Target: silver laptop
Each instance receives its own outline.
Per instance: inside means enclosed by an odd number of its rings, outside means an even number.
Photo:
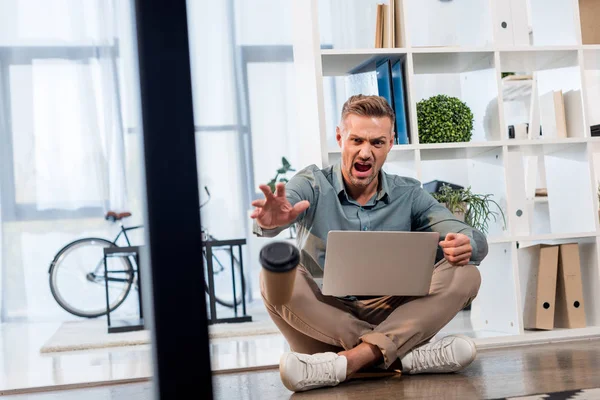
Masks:
[[[330,231],[328,235],[322,290],[322,294],[336,296],[383,296],[387,295],[400,296],[424,296],[429,292],[440,234],[436,232],[360,231]]]

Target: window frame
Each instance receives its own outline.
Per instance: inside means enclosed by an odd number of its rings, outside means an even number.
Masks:
[[[112,52],[114,58],[119,57],[119,48],[118,41],[115,37],[113,45],[107,46],[68,45],[58,46],[0,46],[0,143],[4,144],[0,148],[0,201],[2,213],[2,220],[7,222],[22,221],[38,221],[64,219],[74,219],[91,218],[103,216],[108,203],[95,207],[84,207],[74,210],[56,209],[38,210],[34,203],[17,203],[14,170],[14,158],[10,74],[10,67],[16,65],[32,65],[33,60],[56,58],[74,60],[85,60],[95,57],[100,49]]]

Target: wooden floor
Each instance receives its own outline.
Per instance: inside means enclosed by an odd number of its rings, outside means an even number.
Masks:
[[[600,339],[514,348],[481,351],[476,361],[466,370],[458,374],[407,376],[395,378],[360,380],[351,381],[335,387],[294,394],[288,391],[281,383],[278,370],[214,375],[215,399],[231,400],[254,399],[317,399],[321,400],[384,399],[494,399],[568,390],[600,387]],[[84,398],[88,400],[152,400],[152,387],[150,382],[134,384],[36,394],[6,396],[6,399],[67,400]]]

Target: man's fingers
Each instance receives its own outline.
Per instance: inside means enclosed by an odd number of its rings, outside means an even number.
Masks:
[[[251,205],[255,207],[264,207],[266,200],[264,199],[260,199],[252,201]]]
[[[439,244],[442,248],[446,248],[459,247],[466,244],[470,244],[470,240],[469,236],[450,233],[446,236],[446,239],[439,242]]]
[[[294,218],[304,211],[309,208],[310,204],[306,199],[295,204],[293,207],[292,213]]]
[[[276,196],[279,197],[285,197],[285,184],[281,182],[276,184]]]
[[[259,208],[256,208],[252,213],[250,216],[250,218],[254,219],[260,216],[261,210],[263,209]]]
[[[455,233],[448,233],[445,238],[445,241],[452,241],[456,239],[457,238],[457,234]]]
[[[465,253],[470,252],[472,252],[472,248],[469,244],[458,247],[448,248],[444,248],[444,254],[452,256],[458,256]]]
[[[259,186],[260,190],[262,191],[265,196],[265,199],[268,200],[272,199],[274,196],[272,192],[270,187],[268,185],[264,185],[264,184]]]
[[[472,254],[471,253],[467,253],[459,256],[449,256],[447,254],[445,258],[451,263],[454,264],[465,262],[465,263],[469,261]]]

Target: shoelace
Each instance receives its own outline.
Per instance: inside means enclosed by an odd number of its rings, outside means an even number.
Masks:
[[[433,368],[448,365],[455,365],[455,362],[453,362],[445,351],[445,347],[449,346],[452,343],[446,343],[440,342],[432,345],[431,347],[425,346],[413,350],[413,368],[418,371],[420,371],[429,368]]]
[[[332,378],[332,373],[335,369],[333,360],[318,360],[317,358],[318,363],[314,364],[310,363],[306,363],[307,368],[306,373],[306,377],[305,381],[308,383],[314,383],[318,384],[331,382]]]

